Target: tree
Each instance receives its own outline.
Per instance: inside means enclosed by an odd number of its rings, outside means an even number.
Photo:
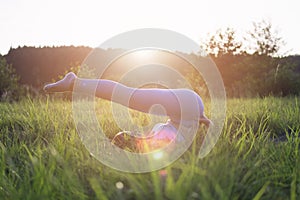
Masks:
[[[226,28],[225,30],[221,29],[217,30],[215,34],[211,36],[206,44],[204,44],[204,48],[206,51],[208,53],[215,56],[215,57],[219,57],[223,55],[235,55],[241,53],[242,43],[239,41],[237,39],[235,30],[231,28]]]
[[[0,100],[13,99],[17,98],[16,95],[17,92],[19,88],[18,85],[19,77],[16,75],[15,70],[12,66],[12,65],[7,64],[5,58],[1,57],[0,58]]]
[[[260,55],[273,56],[277,56],[281,47],[285,44],[282,38],[278,36],[277,30],[274,30],[272,24],[268,21],[263,20],[259,22],[253,22],[253,30],[248,32],[249,36],[250,36],[249,40],[253,42],[253,46],[251,50],[256,54]]]
[[[241,79],[243,74],[240,73],[243,66],[241,66],[244,58],[244,54],[242,44],[237,38],[235,30],[231,28],[227,28],[225,29],[220,29],[215,32],[215,34],[211,35],[207,41],[203,46],[207,53],[211,56],[218,68],[221,74],[226,90],[227,94],[231,96],[234,90],[233,86],[234,82],[235,82]]]

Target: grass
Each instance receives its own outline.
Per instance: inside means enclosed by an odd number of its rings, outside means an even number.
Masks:
[[[262,99],[228,99],[227,116],[222,134],[215,147],[204,159],[198,159],[198,154],[204,129],[200,129],[199,133],[188,151],[178,160],[161,171],[141,174],[122,173],[105,166],[91,156],[82,143],[76,131],[72,116],[72,106],[70,102],[59,100],[26,99],[17,103],[0,103],[0,199],[231,199],[300,199],[300,163],[299,158],[300,106],[299,98],[294,97],[286,98],[279,98],[269,97]],[[115,125],[106,105],[99,112],[103,114],[99,119],[109,134],[114,134],[120,129]]]

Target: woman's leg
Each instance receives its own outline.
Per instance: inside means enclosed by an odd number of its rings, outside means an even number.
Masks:
[[[204,108],[201,97],[191,90],[183,89],[142,89],[128,87],[124,85],[110,80],[96,79],[83,79],[79,78],[72,72],[66,75],[63,79],[55,83],[49,84],[44,87],[45,92],[59,92],[72,91],[74,87],[77,92],[90,94],[94,94],[97,97],[115,102],[128,107],[132,109],[147,113],[149,113],[152,107],[159,104],[165,110],[165,115],[169,116],[173,123],[180,123],[180,120],[197,120],[209,126],[210,122],[204,115]]]

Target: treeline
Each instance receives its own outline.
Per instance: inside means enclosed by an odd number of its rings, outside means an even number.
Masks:
[[[243,53],[236,55],[227,54],[218,56],[213,58],[222,76],[226,90],[227,95],[230,97],[262,97],[271,95],[276,96],[300,95],[300,56],[274,57],[263,54],[262,55],[256,54],[249,54]]]
[[[260,55],[256,53],[250,54],[243,52],[244,53],[234,54],[228,53],[216,55],[211,55],[219,70],[222,76],[228,97],[242,97],[265,96],[272,95],[277,96],[300,95],[300,56],[273,57],[264,54]],[[15,71],[19,78],[19,83],[23,85],[27,85],[34,88],[41,89],[44,84],[55,80],[71,69],[80,65],[92,49],[87,47],[46,47],[42,48],[28,47],[22,47],[15,49],[11,49],[8,54],[4,56],[8,64],[13,68],[10,72]],[[191,84],[196,87],[201,84],[196,77],[187,77],[195,81]],[[110,54],[112,50],[98,50],[101,51],[99,55],[106,56]],[[195,55],[192,57],[201,59],[199,55]],[[115,71],[111,73],[119,73]],[[183,65],[182,68],[187,67]],[[3,82],[4,78],[0,81]]]

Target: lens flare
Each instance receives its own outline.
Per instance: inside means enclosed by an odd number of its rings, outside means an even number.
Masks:
[[[164,153],[161,151],[157,151],[159,152],[155,152],[153,155],[153,157],[155,160],[159,160],[163,158]]]
[[[107,136],[112,129],[116,131],[124,130],[133,133],[137,130],[131,128],[133,124],[129,110],[129,101],[131,97],[122,100],[125,111],[121,113],[119,107],[112,106],[113,119],[116,123],[118,130],[109,124],[104,126],[98,120],[95,108],[95,93],[97,85],[93,85],[83,94],[79,87],[75,84],[73,92],[73,116],[77,131],[83,143],[89,152],[103,164],[120,171],[136,173],[146,173],[164,168],[181,157],[191,144],[198,130],[199,124],[198,115],[199,105],[196,98],[179,90],[183,88],[193,92],[190,82],[199,80],[188,80],[184,71],[179,69],[185,69],[188,65],[192,67],[195,73],[202,77],[208,89],[211,101],[210,108],[210,117],[215,126],[209,128],[199,151],[199,157],[203,158],[209,153],[216,143],[222,131],[226,114],[226,96],[223,82],[217,67],[213,61],[194,41],[179,33],[164,29],[145,28],[126,32],[108,39],[90,53],[81,66],[88,66],[89,73],[80,70],[77,76],[92,79],[102,78],[108,72],[110,67],[115,64],[116,69],[123,72],[118,78],[119,82],[134,88],[140,88],[146,85],[156,85],[168,89],[180,89],[172,94],[177,97],[178,107],[180,112],[170,120],[176,124],[176,140],[172,135],[164,134],[153,135],[154,140],[147,140],[160,147],[144,152],[137,152],[127,151],[113,144]],[[151,130],[154,125],[165,121],[154,117],[147,129]],[[167,110],[168,102],[164,101],[165,109],[152,109],[154,114],[162,113]],[[103,49],[107,49],[111,54],[103,57]],[[129,139],[136,143],[136,135],[131,134]],[[119,94],[117,90],[111,97],[118,99]],[[152,114],[147,109],[146,113]],[[115,76],[115,72],[110,74]],[[146,100],[154,99],[154,97]]]

